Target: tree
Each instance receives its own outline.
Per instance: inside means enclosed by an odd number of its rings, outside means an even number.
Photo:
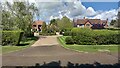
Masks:
[[[45,22],[43,22],[42,29],[42,33],[46,33],[47,31],[47,26]]]
[[[110,25],[113,26],[114,26],[117,21],[115,20],[111,20],[111,21]]]
[[[50,22],[50,26],[51,24],[57,26],[57,22],[56,19],[52,19]]]
[[[52,32],[60,31],[58,29],[57,20],[58,19],[52,19],[50,22],[49,27]]]
[[[7,6],[7,10],[8,8],[7,12],[5,8],[3,9],[3,13],[2,14],[4,19],[2,20],[4,28],[5,30],[6,28],[6,30],[11,28],[23,30],[24,31],[24,35],[27,36],[31,34],[31,25],[33,21],[33,17],[37,10],[37,9],[34,5],[34,3],[30,4],[28,3],[30,2],[15,2],[12,4],[11,4],[7,2],[6,1],[5,6]],[[7,25],[11,25],[14,27],[8,27],[4,24],[7,23]]]
[[[13,27],[14,23],[11,19],[11,16],[10,12],[2,10],[2,20],[3,30],[12,30],[14,26]]]
[[[119,26],[120,28],[120,24],[119,21],[120,19],[116,19],[117,20],[111,20],[111,21],[110,25],[118,28]]]
[[[73,25],[69,18],[68,19],[65,15],[62,19],[57,21],[58,26],[60,30],[63,30],[73,28]]]

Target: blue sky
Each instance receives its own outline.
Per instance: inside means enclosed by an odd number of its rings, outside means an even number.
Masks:
[[[86,2],[119,2],[120,0],[81,0],[79,1]]]
[[[82,2],[83,5],[88,8],[89,6],[90,8],[90,6],[94,8],[94,10],[98,11],[99,10],[107,11],[108,10],[114,9],[118,9],[118,2]]]

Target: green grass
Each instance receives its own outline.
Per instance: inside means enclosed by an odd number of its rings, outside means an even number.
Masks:
[[[16,46],[1,46],[0,52],[1,50],[2,52],[1,53],[5,54],[6,53],[12,52],[20,50],[27,48],[34,43],[37,39],[36,37],[30,37],[25,40],[27,41],[22,41],[21,40],[20,45]]]
[[[60,36],[62,37],[58,37],[58,39],[61,45],[65,48],[77,51],[90,52],[98,52],[102,50],[103,51],[117,52],[118,50],[118,45],[79,45],[75,44],[71,45],[67,45],[65,44],[65,40],[66,36]]]

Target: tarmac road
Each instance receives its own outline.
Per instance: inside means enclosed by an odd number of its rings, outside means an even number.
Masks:
[[[45,37],[40,37],[40,39],[34,43],[31,47],[28,48],[23,50],[10,53],[4,54],[2,56],[2,65],[5,66],[32,66],[36,64],[36,63],[43,64],[44,64],[44,62],[48,63],[54,61],[59,61],[59,60],[61,61],[61,65],[64,66],[69,62],[83,64],[90,63],[88,64],[93,64],[94,62],[98,62],[102,64],[113,64],[118,62],[118,58],[116,57],[118,57],[117,53],[112,53],[110,54],[98,52],[96,53],[90,53],[78,52],[70,50],[64,48],[59,44],[57,40],[57,36],[43,36]]]

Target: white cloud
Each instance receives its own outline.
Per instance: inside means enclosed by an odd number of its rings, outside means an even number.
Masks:
[[[48,19],[52,16],[60,18],[65,15],[71,18],[72,17],[73,18],[80,15],[85,14],[86,10],[86,7],[82,5],[80,1],[77,0],[73,2],[64,2],[64,0],[61,0],[61,2],[38,2],[39,12],[39,13],[44,21],[44,19]]]
[[[119,13],[120,11],[120,6],[118,9]]]
[[[71,5],[74,6],[69,8],[71,8],[70,11],[70,16],[73,17],[84,14],[86,10],[86,7],[81,4],[81,2],[77,1],[76,1]]]
[[[116,17],[117,13],[118,10],[112,9],[114,10],[104,11],[95,11],[94,8],[90,7],[87,8],[83,5],[82,4],[79,0],[75,0],[74,2],[66,2],[63,0],[59,0],[59,2],[36,2],[38,6],[39,10],[39,14],[41,19],[47,21],[52,20],[50,19],[63,18],[61,17],[65,16],[69,17],[72,21],[73,18],[83,18],[84,16],[90,18],[106,19],[108,18],[110,20],[118,18]]]
[[[48,22],[49,20],[59,18],[63,18],[61,17],[66,16],[72,20],[74,18],[81,18],[85,17],[95,19],[95,18],[100,19],[107,19],[108,17],[109,21],[113,19],[116,19],[117,18],[117,14],[119,10],[120,12],[120,7],[118,10],[114,9],[107,11],[95,11],[94,8],[90,7],[87,8],[83,5],[82,4],[80,1],[87,1],[91,2],[100,1],[101,0],[97,0],[27,0],[30,2],[34,2],[38,8],[39,10],[40,19]],[[19,1],[17,0],[1,0],[4,1],[8,1],[10,2],[15,1]],[[106,0],[107,1],[109,2],[110,1],[114,1],[112,0]],[[19,0],[22,1],[28,1],[26,0]],[[33,18],[37,20],[39,18]],[[104,1],[105,1],[105,0],[102,0],[101,1]],[[115,1],[117,1],[117,0],[113,0]]]
[[[113,19],[116,19],[117,17],[118,10],[114,9],[113,10],[105,11],[99,14],[98,14],[92,18],[103,19],[107,19],[108,17],[109,21]]]
[[[96,14],[95,10],[91,7],[88,7],[86,11],[86,16],[92,16]]]

